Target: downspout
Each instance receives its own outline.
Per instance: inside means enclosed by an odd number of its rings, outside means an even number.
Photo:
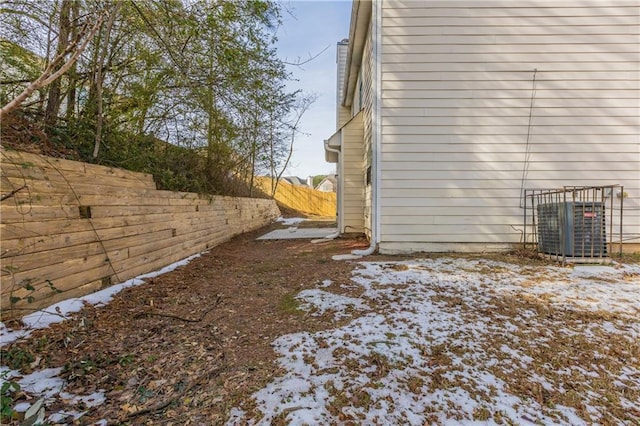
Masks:
[[[341,228],[341,222],[343,218],[339,211],[337,212],[338,218],[338,222],[337,224],[338,228],[336,232],[332,234],[328,235],[322,238],[328,240],[337,238],[340,234]],[[336,153],[338,157],[338,161],[337,166],[340,166],[341,162],[341,151],[335,148],[331,148],[325,140],[325,150],[327,151]],[[342,204],[338,198],[337,202],[338,209],[341,209],[341,204]],[[338,188],[338,194],[342,194],[342,188]],[[339,175],[338,184],[340,183],[341,174]],[[341,172],[338,169],[337,172]],[[343,197],[338,197],[339,198]]]
[[[372,52],[374,67],[373,71],[374,91],[372,110],[373,110],[372,116],[373,140],[371,145],[372,149],[372,204],[371,215],[372,229],[370,245],[367,249],[361,250],[353,250],[352,254],[360,256],[367,256],[372,254],[376,251],[380,238],[380,190],[381,174],[379,154],[381,150],[381,125],[380,121],[381,101],[381,67],[382,53],[381,49],[382,35],[382,0],[374,0],[372,11],[372,37],[373,41]]]

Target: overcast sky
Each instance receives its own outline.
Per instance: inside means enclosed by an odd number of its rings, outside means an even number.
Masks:
[[[348,36],[351,7],[351,1],[296,0],[281,2],[287,11],[283,15],[283,25],[278,30],[277,35],[279,40],[277,46],[280,56],[290,62],[303,61],[327,48],[320,56],[300,67],[288,67],[297,80],[290,85],[291,90],[299,89],[319,95],[316,101],[303,117],[301,130],[308,135],[298,135],[294,145],[294,153],[285,175],[294,175],[304,178],[313,175],[334,173],[336,165],[324,162],[323,140],[328,138],[335,132],[336,96],[336,43]]]

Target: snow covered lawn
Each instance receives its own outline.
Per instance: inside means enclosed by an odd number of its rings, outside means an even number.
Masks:
[[[308,243],[282,241],[257,244],[252,237],[226,246],[146,287],[142,281],[187,263],[190,259],[81,299],[70,299],[42,313],[24,318],[27,328],[13,332],[0,325],[1,350],[36,356],[27,371],[13,371],[0,365],[0,376],[22,385],[14,410],[24,412],[42,397],[46,408],[46,419],[53,423],[112,424],[149,409],[153,412],[143,421],[160,422],[243,425],[388,424],[640,424],[640,265],[556,267],[526,265],[508,256],[455,258],[349,263],[331,261],[332,255],[353,243],[337,241],[322,251]],[[173,316],[139,316],[150,299]],[[206,321],[190,322],[189,318],[205,318],[193,305],[208,313],[221,299],[225,301]],[[69,321],[50,329],[50,335],[30,331],[65,318]],[[298,303],[302,313],[277,308],[284,299]],[[102,306],[76,315],[70,314],[85,305]],[[112,300],[114,293],[127,287],[127,297]],[[33,350],[45,336],[47,352]],[[269,341],[277,353],[279,366],[274,366]],[[82,362],[94,362],[92,369],[81,373]],[[263,244],[278,248],[267,253]]]
[[[359,262],[349,285],[324,281],[317,289],[301,291],[297,296],[302,308],[312,315],[334,314],[335,328],[313,333],[305,332],[281,336],[273,344],[284,372],[240,406],[233,409],[228,424],[331,424],[351,422],[358,424],[468,424],[472,423],[523,424],[639,424],[640,412],[640,265],[584,266],[572,268],[518,265],[482,259],[443,258],[394,262]]]

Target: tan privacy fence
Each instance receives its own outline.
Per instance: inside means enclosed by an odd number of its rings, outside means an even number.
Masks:
[[[332,192],[324,192],[306,187],[293,185],[283,180],[280,180],[275,195],[275,200],[283,206],[306,213],[321,216],[335,216],[337,207],[336,198],[336,193]],[[255,177],[255,186],[263,192],[270,195],[272,190],[272,179],[268,177]]]
[[[1,305],[3,318],[12,317],[36,310],[62,299],[79,296],[157,269],[216,245],[238,234],[261,227],[280,215],[274,200],[215,196],[207,197],[196,194],[157,190],[151,175],[25,153],[2,150],[1,205]]]

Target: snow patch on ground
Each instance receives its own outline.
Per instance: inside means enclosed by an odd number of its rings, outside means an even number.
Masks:
[[[47,420],[52,423],[57,424],[68,424],[68,422],[72,422],[79,419],[86,412],[80,412],[72,410],[65,410],[53,414],[49,416]]]
[[[288,218],[278,217],[275,221],[281,223],[286,226],[292,226],[308,220],[309,219],[296,217],[292,218]]]
[[[354,260],[362,258],[362,256],[361,255],[351,254],[337,254],[339,255],[334,255],[332,256],[332,260],[340,261],[343,260]]]
[[[88,407],[93,407],[98,406],[104,403],[106,398],[103,392],[96,392],[92,394],[84,396],[80,396],[64,392],[60,392],[60,397],[64,400],[74,405],[80,403]]]
[[[62,370],[62,368],[49,368],[42,370],[36,371],[28,375],[22,377],[18,382],[22,390],[32,395],[36,395],[39,397],[49,398],[59,393],[62,389],[64,385],[64,380],[58,377]]]
[[[63,368],[51,368],[35,371],[30,374],[22,376],[19,372],[10,370],[3,366],[0,372],[4,375],[0,381],[0,385],[7,380],[12,380],[20,385],[20,390],[35,398],[30,402],[21,402],[12,407],[16,412],[25,413],[37,399],[44,398],[45,406],[48,401],[58,396],[70,406],[75,406],[81,403],[86,407],[93,407],[104,403],[106,397],[103,392],[96,392],[92,394],[83,396],[67,393],[62,391],[65,386],[65,381],[59,377]],[[48,421],[55,424],[62,423],[79,419],[86,411],[66,410],[52,413],[47,417]]]
[[[349,312],[356,310],[364,311],[371,309],[360,299],[347,297],[316,289],[302,290],[295,298],[304,302],[299,306],[303,309],[315,311],[312,315],[319,316],[328,311],[333,311],[335,320],[351,316]]]
[[[330,287],[332,285],[333,281],[329,279],[325,279],[327,280],[323,280],[321,284],[318,285],[318,287],[327,288],[325,287]]]
[[[520,292],[523,285],[527,286],[528,292],[540,297],[548,297],[555,302],[576,306],[592,310],[600,310],[630,315],[636,317],[640,316],[640,265],[616,265],[615,267],[594,265],[581,265],[573,268],[547,268],[548,272],[540,275],[530,268],[520,271],[514,268],[510,271],[510,275],[520,275],[513,285],[504,285],[504,291]],[[527,276],[521,276],[522,272],[529,272]]]
[[[227,424],[271,424],[275,419],[290,424],[335,424],[350,420],[360,424],[397,424],[420,425],[429,423],[460,424],[504,422],[511,423],[578,425],[599,422],[608,414],[600,404],[604,397],[596,386],[589,394],[581,396],[591,419],[587,420],[574,408],[560,404],[540,404],[536,398],[518,396],[510,391],[510,375],[524,374],[524,381],[547,391],[564,391],[553,367],[543,365],[532,371],[535,359],[530,355],[559,339],[571,342],[573,338],[600,339],[615,335],[636,345],[640,325],[640,266],[627,266],[586,268],[526,267],[491,261],[442,258],[422,261],[360,263],[352,278],[363,294],[357,298],[334,294],[319,289],[302,291],[298,296],[304,308],[316,314],[327,311],[356,310],[361,314],[344,326],[313,333],[302,332],[279,337],[273,344],[285,373],[251,396],[257,405],[256,418],[239,408],[233,409]],[[566,324],[561,320],[542,316],[525,305],[510,313],[504,301],[509,296],[528,297],[570,309],[606,310],[629,316],[629,320]],[[608,371],[595,363],[567,372],[569,383],[579,373],[585,381],[594,375],[624,388],[635,389],[640,385],[640,367],[632,364],[617,372]],[[624,390],[619,392],[620,404],[628,410],[640,411],[640,401],[626,399]]]

